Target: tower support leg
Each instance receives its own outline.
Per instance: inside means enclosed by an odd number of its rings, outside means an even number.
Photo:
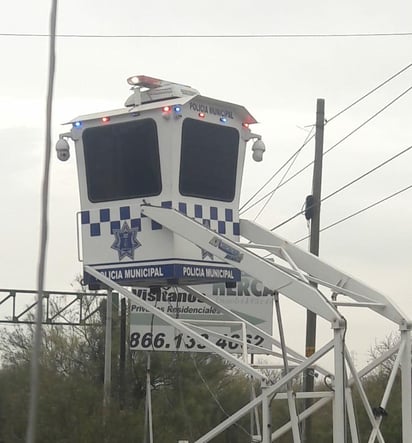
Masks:
[[[333,325],[334,333],[334,355],[335,377],[335,395],[333,405],[333,443],[345,443],[346,424],[345,383],[345,375],[344,342],[344,328],[345,326],[341,320],[337,320]]]
[[[267,387],[265,382],[263,380],[262,385],[262,443],[271,443],[271,421],[270,402],[270,398],[267,394],[268,387]]]
[[[412,442],[412,399],[411,376],[411,332],[409,328],[401,329],[401,340],[404,344],[403,354],[401,361],[401,365],[402,399],[402,428],[403,442]]]

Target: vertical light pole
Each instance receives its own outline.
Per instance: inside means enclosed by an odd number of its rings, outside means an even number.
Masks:
[[[325,99],[317,99],[316,118],[315,151],[314,166],[312,188],[312,207],[308,208],[310,215],[310,252],[315,255],[319,256],[320,218],[321,193],[323,155],[324,127],[325,121]],[[306,357],[310,357],[315,351],[316,343],[316,314],[307,310],[306,335],[306,344],[305,353]],[[309,416],[304,423],[302,441],[305,443],[314,443],[312,432],[311,419]],[[305,371],[304,382],[304,391],[309,392],[313,392],[314,388],[314,372],[309,368]],[[305,399],[305,410],[313,403],[313,399]]]
[[[125,406],[126,388],[126,339],[127,341],[126,332],[127,327],[126,322],[126,312],[127,314],[126,298],[122,297],[121,302],[120,325],[120,339],[119,362],[119,395],[120,409],[123,410]]]
[[[150,352],[147,352],[147,356],[146,379],[146,393],[145,414],[144,437],[144,443],[153,443],[153,426],[152,414],[151,391],[151,376],[150,372],[151,368],[151,357]]]
[[[106,408],[110,405],[111,385],[111,364],[112,342],[112,305],[113,297],[112,290],[108,288],[107,293],[106,320],[105,337],[105,349],[104,372],[104,407]]]

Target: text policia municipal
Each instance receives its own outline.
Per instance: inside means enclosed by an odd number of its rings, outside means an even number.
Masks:
[[[113,280],[128,280],[140,278],[159,278],[166,277],[165,272],[162,266],[150,266],[152,267],[132,268],[102,269],[100,271],[103,275]],[[192,278],[217,278],[221,279],[234,280],[233,270],[229,268],[212,268],[196,266],[182,266],[182,276]]]

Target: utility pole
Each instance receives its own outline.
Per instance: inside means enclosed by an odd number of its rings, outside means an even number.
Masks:
[[[325,117],[325,99],[317,99],[316,118],[315,151],[312,190],[312,195],[310,201],[310,208],[306,207],[307,218],[311,220],[310,225],[310,252],[318,257],[319,253],[320,221],[321,192],[322,174],[324,133]],[[307,312],[306,333],[306,346],[305,353],[306,357],[310,357],[315,351],[316,343],[316,314],[308,310]],[[304,422],[302,443],[314,443],[312,432],[311,417],[308,417]],[[314,388],[314,371],[309,367],[305,372],[304,381],[304,392],[313,392]],[[305,410],[313,403],[313,399],[305,399]]]

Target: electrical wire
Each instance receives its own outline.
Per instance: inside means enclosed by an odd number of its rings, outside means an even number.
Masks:
[[[407,70],[411,67],[412,67],[412,63],[411,63],[406,66],[381,83],[374,88],[346,107],[333,116],[328,119],[328,123],[329,123],[339,116],[341,115],[366,98],[370,95],[375,92],[388,83],[394,79]]]
[[[321,203],[334,196],[340,192],[346,189],[352,185],[388,164],[402,155],[406,153],[412,149],[412,145],[411,145],[388,159],[382,162],[373,168],[342,186],[326,196],[321,199]],[[305,212],[306,211],[302,209],[294,215],[289,218],[269,230],[273,231],[291,221]],[[310,209],[309,207],[305,210]]]
[[[41,230],[40,249],[38,267],[38,292],[37,315],[35,330],[34,334],[30,376],[30,394],[28,418],[28,423],[26,435],[26,443],[34,443],[36,436],[36,424],[38,412],[39,382],[39,372],[41,351],[43,307],[42,308],[43,297],[46,259],[48,230],[48,203],[51,149],[51,135],[52,113],[54,83],[55,67],[55,60],[56,56],[55,52],[56,34],[57,10],[57,0],[52,0],[50,15],[49,65],[46,114],[45,155],[41,205],[42,203],[41,222]]]
[[[405,95],[412,90],[412,86],[405,90],[400,94],[380,109],[370,117],[350,132],[324,152],[323,155],[324,156],[330,152],[354,134],[379,115],[386,110],[397,101]],[[258,204],[272,193],[277,191],[281,187],[285,185],[298,176],[312,165],[314,162],[313,160],[306,165],[290,177],[277,187],[271,191],[266,194],[250,206],[244,211],[249,210]]]
[[[277,225],[270,229],[270,231],[273,231],[288,223],[304,213],[305,212],[303,209],[301,210],[295,214]]]
[[[404,32],[367,33],[328,33],[320,34],[312,33],[300,34],[296,33],[274,34],[270,33],[266,34],[82,34],[78,33],[68,34],[57,34],[56,37],[61,38],[84,38],[103,39],[144,38],[160,39],[165,38],[169,39],[174,38],[180,39],[185,38],[191,38],[208,39],[217,38],[240,39],[273,39],[277,38],[281,39],[296,38],[369,38],[396,37],[408,37],[412,36],[412,32]],[[45,38],[50,37],[50,34],[44,33],[16,33],[0,33],[0,37],[38,37]]]
[[[406,153],[412,149],[412,145],[411,145],[383,162],[368,171],[360,176],[339,188],[322,199],[321,202],[325,201],[335,195],[357,182],[371,174],[384,166],[388,164],[402,155]]]
[[[395,197],[408,190],[412,188],[412,184],[408,186],[388,196],[387,196],[380,200],[374,203],[343,218],[319,230],[321,232],[325,231],[354,217],[390,199]],[[306,239],[310,236],[306,236],[294,242],[294,244],[300,243],[300,242],[305,240]]]
[[[393,104],[405,95],[410,91],[412,90],[412,86],[411,86],[405,90],[400,94],[388,103],[378,111],[360,125],[353,130],[340,140],[325,151],[323,155],[325,155],[334,149],[359,130],[387,109]]]
[[[268,184],[292,161],[295,156],[299,154],[302,149],[314,138],[314,134],[313,136],[306,140],[306,142],[300,146],[300,147],[289,159],[285,161],[281,167],[263,184],[248,200],[248,201],[243,204],[240,208],[239,212],[241,214],[249,210],[251,208],[245,208]],[[264,197],[265,199],[268,195],[268,194]],[[252,207],[255,205],[251,206]]]
[[[312,126],[311,130],[308,134],[303,144],[301,149],[298,150],[294,156],[293,160],[290,163],[288,167],[277,186],[278,189],[281,184],[282,184],[290,170],[293,166],[299,156],[300,153],[303,148],[308,142],[312,137],[311,136],[314,129],[314,126]],[[273,192],[266,201],[256,216],[255,215],[254,221],[258,220],[257,219],[261,214],[267,206],[273,197],[275,193],[276,192]]]
[[[190,356],[193,362],[194,367],[199,377],[214,401],[226,418],[230,417],[230,416],[224,408],[219,400],[217,396],[212,390],[198,367],[197,363],[192,352],[191,354],[190,352]],[[234,425],[236,427],[243,431],[244,433],[250,437],[251,437],[251,434],[241,425],[235,422]]]
[[[373,88],[359,98],[330,118],[325,122],[328,123],[332,121],[372,94],[407,70],[412,67],[412,63],[407,65]],[[315,135],[314,135],[308,139],[268,180],[258,189],[240,209],[240,215],[243,209],[272,181],[275,177],[296,155],[304,146],[310,142]],[[308,164],[302,171],[302,172],[313,163]],[[244,212],[254,206],[252,206],[243,211]],[[263,199],[267,197],[269,195],[265,195]],[[261,201],[260,199],[258,203]]]

